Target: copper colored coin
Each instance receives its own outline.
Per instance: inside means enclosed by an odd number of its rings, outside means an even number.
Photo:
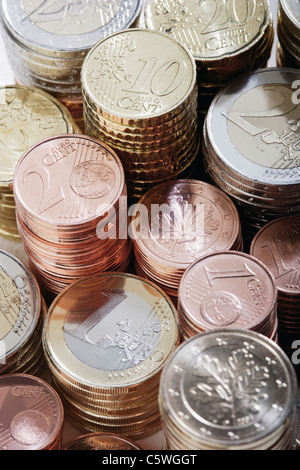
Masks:
[[[44,381],[34,376],[23,374],[9,374],[0,377],[0,401],[1,405],[0,412],[0,450],[46,450],[54,447],[59,448],[64,416],[63,407],[59,397],[53,388]]]
[[[64,445],[62,450],[82,451],[83,450],[111,450],[115,451],[130,450],[142,450],[139,446],[129,439],[125,437],[119,436],[114,434],[98,433],[92,433],[80,436]]]

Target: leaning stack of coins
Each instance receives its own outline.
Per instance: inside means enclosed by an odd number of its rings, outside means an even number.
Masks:
[[[178,307],[179,327],[184,340],[199,333],[217,328],[231,328],[252,330],[262,334],[277,342],[278,321],[277,316],[277,291],[273,277],[269,271],[258,259],[241,252],[229,251],[213,253],[203,257],[191,265],[185,272],[180,283],[178,297]]]
[[[50,95],[40,90],[27,87],[17,86],[0,87],[0,127],[1,131],[0,148],[0,235],[15,240],[19,240],[19,235],[16,222],[15,207],[12,184],[15,167],[19,159],[28,148],[42,139],[59,134],[70,134],[78,132],[76,124],[67,109],[58,101]]]
[[[201,333],[185,341],[175,352],[163,370],[160,387],[159,401],[164,431],[168,449],[175,450],[292,450],[297,434],[297,413],[296,409],[297,381],[295,372],[288,358],[279,346],[268,338],[253,331],[229,329],[217,329],[212,331]]]
[[[265,225],[257,234],[252,241],[250,249],[251,254],[263,262],[272,273],[275,279],[275,284],[278,290],[278,297],[279,343],[290,358],[294,353],[293,342],[299,340],[300,336],[300,260],[299,256],[300,250],[300,216],[289,216],[272,221]]]
[[[111,271],[125,271],[129,265],[132,242],[124,231],[122,220],[126,221],[127,208],[126,189],[123,170],[120,160],[108,146],[86,136],[74,135],[61,135],[41,141],[26,152],[19,161],[14,174],[14,191],[19,232],[29,259],[30,266],[37,278],[45,298],[51,298],[75,280],[98,272]]]
[[[147,0],[145,8],[145,24],[147,28],[167,33],[181,42],[190,50],[196,62],[199,94],[199,112],[206,114],[209,106],[217,92],[231,80],[237,76],[266,66],[271,54],[274,37],[274,31],[271,11],[268,0],[240,1],[227,1],[215,2],[188,0]]]
[[[62,439],[62,431],[64,420],[64,412],[62,403],[56,391],[47,383],[43,380],[34,376],[26,374],[9,374],[0,377],[0,420],[1,424],[0,433],[0,450],[21,451],[49,450],[60,450]]]
[[[105,273],[77,281],[63,291],[51,305],[45,324],[43,341],[46,359],[50,369],[53,382],[63,401],[65,410],[71,422],[81,430],[93,432],[107,432],[125,436],[131,439],[140,439],[156,433],[161,426],[158,404],[158,391],[161,372],[166,362],[177,346],[179,341],[176,310],[171,302],[157,286],[134,275],[118,273]]]
[[[34,277],[17,258],[3,250],[0,250],[0,374],[17,373],[29,373],[34,375],[39,373],[44,363],[44,355],[42,345],[42,335],[43,323],[46,312],[46,306],[41,295],[39,287]]]
[[[178,177],[183,174],[189,173],[198,153],[200,142],[200,135],[198,129],[196,71],[194,59],[185,47],[167,35],[143,29],[136,29],[129,31],[124,31],[110,36],[97,44],[86,57],[82,71],[82,86],[84,102],[84,113],[86,133],[105,142],[113,148],[121,159],[125,173],[130,199],[138,199],[155,184]]]
[[[210,108],[205,122],[203,148],[204,165],[211,181],[231,197],[238,207],[242,222],[245,245],[248,246],[254,236],[260,228],[271,220],[288,215],[300,214],[300,178],[299,174],[300,158],[300,103],[294,99],[295,91],[292,86],[294,82],[300,79],[300,70],[277,68],[271,68],[255,72],[235,80],[216,96]]]
[[[280,67],[300,68],[300,15],[299,0],[279,0],[277,31],[278,36],[277,55],[277,62]]]
[[[62,450],[75,451],[102,450],[127,451],[138,450],[142,450],[135,442],[131,440],[126,437],[120,436],[114,434],[106,433],[91,433],[82,435],[68,442],[63,446]]]
[[[243,246],[240,221],[237,209],[228,196],[217,188],[207,183],[196,180],[183,179],[160,184],[147,192],[136,206],[131,225],[132,235],[134,246],[136,272],[140,275],[153,281],[165,291],[176,305],[180,281],[184,272],[193,262],[206,254],[216,251],[235,250],[242,250]]]
[[[140,12],[141,0],[133,0],[129,2],[122,0],[113,0],[109,2],[89,1],[74,2],[67,0],[56,2],[49,0],[1,0],[2,10],[3,36],[10,64],[18,83],[24,85],[38,87],[53,95],[68,106],[79,126],[83,129],[83,117],[80,73],[83,61],[88,51],[101,39],[117,31],[131,27]]]

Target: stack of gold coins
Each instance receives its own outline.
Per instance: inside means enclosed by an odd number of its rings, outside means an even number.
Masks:
[[[84,102],[84,113],[86,133],[105,142],[113,148],[120,158],[124,167],[129,198],[138,199],[155,184],[178,177],[183,174],[189,173],[198,153],[200,142],[200,135],[198,129],[196,71],[194,59],[186,48],[168,35],[143,29],[135,29],[114,34],[98,43],[86,57],[82,71],[82,86]]]
[[[300,320],[299,316],[300,308],[300,265],[299,261],[300,245],[300,216],[289,216],[272,221],[265,225],[257,234],[252,241],[250,249],[252,255],[262,261],[269,269],[272,273],[275,279],[275,284],[278,290],[278,313],[279,327],[278,331],[280,344],[290,358],[294,351],[293,345],[294,341],[299,341],[300,335]]]
[[[0,143],[0,235],[15,240],[19,240],[19,234],[17,228],[15,210],[15,203],[13,193],[13,176],[16,164],[23,153],[31,146],[43,139],[58,134],[73,133],[78,132],[77,126],[70,114],[64,106],[49,94],[37,89],[19,86],[6,86],[0,88],[0,132],[1,136]]]
[[[228,0],[216,2],[189,0],[147,0],[145,7],[145,27],[167,33],[181,42],[191,51],[196,63],[199,94],[199,111],[205,115],[213,98],[221,88],[238,75],[252,71],[266,66],[271,54],[274,37],[274,32],[272,16],[268,0],[256,1],[249,1]]]
[[[46,305],[41,295],[39,287],[35,278],[16,257],[5,251],[0,250],[0,374],[19,373],[30,373],[34,375],[39,373],[44,363],[44,355],[42,345],[42,335],[43,323],[46,312]]]
[[[43,380],[32,375],[26,374],[9,374],[0,377],[0,399],[1,403],[0,414],[1,427],[0,430],[0,450],[21,451],[50,450],[61,450],[63,423],[64,425],[64,412],[62,402],[56,391],[47,383]]]
[[[245,245],[247,247],[260,228],[271,220],[288,215],[300,214],[300,149],[299,145],[300,133],[299,117],[300,113],[300,103],[294,99],[293,83],[300,79],[300,71],[295,69],[271,68],[258,71],[235,80],[218,94],[212,103],[206,118],[204,129],[203,150],[204,164],[211,182],[228,194],[238,207],[242,222]]]
[[[217,328],[231,328],[252,330],[264,335],[277,342],[278,321],[277,316],[277,291],[273,277],[269,270],[257,259],[245,253],[233,251],[213,253],[203,257],[191,265],[185,272],[180,283],[178,297],[178,307],[179,327],[184,340],[199,333]]]
[[[79,436],[68,442],[63,446],[62,450],[75,451],[102,450],[112,450],[116,451],[125,450],[129,451],[136,450],[142,450],[135,442],[125,437],[114,434],[106,433],[90,433]]]
[[[277,61],[279,66],[294,68],[300,68],[300,15],[299,0],[279,0],[277,28],[278,41],[277,48]]]
[[[268,338],[256,332],[240,329],[216,329],[211,331],[200,333],[185,341],[175,352],[163,370],[160,386],[159,401],[167,449],[176,450],[292,450],[297,434],[297,413],[296,409],[297,383],[295,372],[287,356],[278,345]]]
[[[88,51],[101,39],[117,31],[131,27],[138,17],[141,7],[141,0],[113,0],[109,2],[89,1],[74,2],[67,0],[62,0],[58,2],[37,0],[1,0],[2,26],[2,33],[10,64],[18,83],[43,89],[62,101],[73,113],[79,126],[83,129],[81,82],[80,74],[83,61]]]
[[[176,310],[171,302],[157,286],[134,275],[118,273],[104,273],[75,282],[61,293],[52,304],[45,322],[43,341],[46,359],[51,372],[53,382],[63,401],[65,410],[71,422],[82,431],[113,433],[135,439],[140,439],[154,434],[161,428],[160,415],[158,405],[158,392],[161,372],[166,362],[177,346],[179,341]]]
[[[61,135],[41,141],[26,152],[19,161],[14,174],[14,191],[19,232],[29,259],[30,266],[37,278],[46,299],[50,298],[57,294],[73,281],[82,277],[105,271],[125,271],[130,263],[131,241],[126,235],[122,221],[127,204],[126,191],[123,168],[119,159],[109,147],[87,136],[75,135]]]
[[[236,207],[227,195],[217,188],[207,183],[196,180],[182,179],[163,183],[148,191],[135,207],[135,213],[130,224],[134,246],[136,272],[158,284],[170,297],[175,304],[177,303],[178,289],[183,274],[190,264],[204,255],[215,251],[242,250],[243,246],[240,219]]]

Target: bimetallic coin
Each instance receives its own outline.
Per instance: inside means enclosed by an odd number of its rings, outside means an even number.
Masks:
[[[60,448],[61,435],[64,417],[64,412],[61,400],[55,390],[43,380],[31,375],[23,374],[9,374],[0,377],[0,398],[1,402],[0,417],[1,421],[0,436],[0,450],[47,450]]]
[[[129,439],[121,436],[108,434],[104,433],[92,433],[86,435],[80,436],[69,442],[64,445],[62,449],[63,450],[81,451],[85,450],[111,450],[115,451],[124,450],[142,450],[138,445]]]
[[[164,368],[161,379],[159,400],[163,423],[163,428],[168,442],[173,449],[216,450],[266,450],[276,445],[290,426],[290,419],[294,415],[297,390],[297,380],[293,367],[284,352],[272,341],[256,332],[231,329],[216,329],[212,331],[201,333],[184,342],[175,352]],[[172,442],[178,446],[173,448]]]

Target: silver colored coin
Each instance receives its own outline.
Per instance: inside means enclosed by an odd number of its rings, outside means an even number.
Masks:
[[[300,9],[299,0],[280,0],[279,3],[279,14],[281,15],[282,19],[286,24],[287,28],[292,27],[292,31],[299,30],[300,28]]]
[[[91,0],[87,1],[81,0],[58,0],[54,2],[49,0],[2,0],[2,16],[6,27],[22,44],[29,45],[32,50],[51,56],[61,56],[79,51],[85,52],[104,37],[131,26],[140,12],[141,0],[115,0],[105,1]]]
[[[175,352],[163,370],[160,389],[160,404],[162,415],[170,424],[172,431],[180,430],[188,446],[189,439],[194,445],[193,449],[209,448],[214,449],[239,449],[268,448],[275,444],[280,429],[284,429],[295,407],[297,390],[297,380],[293,366],[283,351],[272,341],[257,333],[243,330],[218,329],[210,332],[201,333],[184,342]]]

